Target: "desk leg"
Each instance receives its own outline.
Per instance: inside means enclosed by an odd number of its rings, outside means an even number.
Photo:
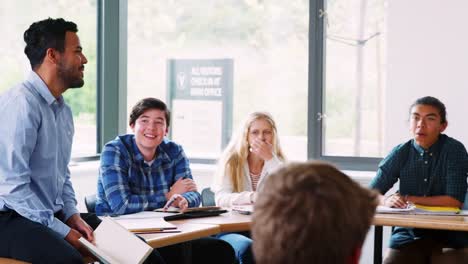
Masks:
[[[191,264],[192,262],[192,245],[190,241],[182,243],[182,247],[183,263],[186,264]]]
[[[374,226],[374,264],[381,264],[382,262],[382,249],[383,231],[383,227],[381,226]]]

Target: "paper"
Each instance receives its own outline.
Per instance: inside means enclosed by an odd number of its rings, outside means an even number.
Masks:
[[[407,208],[395,208],[379,205],[376,210],[378,214],[379,213],[406,213],[410,212],[414,210],[414,206]]]
[[[252,214],[254,209],[254,206],[252,205],[233,205],[232,207],[232,211],[239,212],[237,213],[244,214]]]
[[[79,241],[104,263],[115,264],[122,263],[120,264],[133,263],[142,263],[148,256],[152,252],[152,248],[109,217],[105,217],[94,232],[95,242],[95,246],[82,237]]]
[[[129,218],[119,219],[115,219],[116,222],[128,230],[132,232],[142,232],[161,231],[171,229],[176,229],[177,227],[173,224],[166,221],[162,218],[135,218],[127,219]]]
[[[122,215],[113,217],[114,220],[125,219],[136,219],[155,218],[162,218],[169,215],[172,215],[172,213],[168,213],[151,211],[143,211],[138,213]]]
[[[93,255],[97,257],[100,261],[101,262],[105,264],[113,264],[120,263],[109,255],[104,252],[88,241],[83,237],[81,237],[80,239],[79,237],[79,242],[81,242]]]

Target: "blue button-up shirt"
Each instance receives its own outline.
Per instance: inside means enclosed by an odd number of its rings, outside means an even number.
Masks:
[[[118,215],[127,214],[156,209],[164,206],[167,201],[165,196],[169,191],[171,186],[180,178],[192,178],[189,162],[181,146],[173,142],[166,139],[156,148],[157,155],[151,164],[146,163],[136,144],[134,135],[123,135],[106,144],[101,155],[100,174],[98,180],[98,190],[96,206],[96,213],[99,215],[109,214]],[[188,200],[189,207],[194,207],[199,206],[201,199],[199,192],[188,192],[181,195]]]
[[[71,109],[65,104],[61,95],[58,99],[53,96],[44,82],[35,72],[31,72],[25,81],[2,94],[0,100],[0,211],[12,210],[29,219],[49,227],[64,237],[69,233],[70,228],[53,215],[62,210],[65,222],[71,215],[77,213],[75,195],[70,179],[68,164],[70,160],[72,141],[74,130]]]
[[[440,135],[438,141],[427,150],[418,145],[413,139],[396,147],[392,151],[380,164],[376,177],[371,182],[370,187],[379,190],[383,195],[399,180],[399,191],[401,195],[424,196],[439,196],[448,195],[464,203],[467,187],[468,163],[468,155],[465,148],[462,143],[445,135]],[[441,239],[455,247],[468,245],[468,236],[465,232],[433,231],[399,227],[394,229],[389,247],[398,248],[402,245],[424,236],[437,234],[437,240]]]

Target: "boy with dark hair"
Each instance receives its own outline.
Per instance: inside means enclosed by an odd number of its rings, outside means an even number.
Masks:
[[[96,208],[96,214],[101,215],[110,214],[117,215],[128,214],[152,210],[164,207],[170,198],[174,199],[172,205],[182,209],[199,206],[201,201],[200,195],[192,178],[189,161],[180,145],[165,138],[169,127],[170,113],[165,103],[155,98],[145,98],[138,102],[131,111],[129,124],[134,134],[121,135],[106,144],[101,155],[101,159]],[[193,263],[231,263],[235,260],[233,250],[229,244],[216,238],[203,238],[191,242]],[[182,248],[179,244],[157,249],[168,263],[181,263]]]
[[[338,263],[342,264],[359,263],[361,248],[373,218],[377,202],[377,194],[362,187],[330,164],[315,162],[289,164],[273,173],[266,181],[263,189],[256,201],[252,224],[253,246],[256,261],[260,264],[276,264],[292,263],[296,264],[315,263]]]
[[[413,135],[412,139],[395,147],[387,157],[383,159],[379,166],[376,177],[372,181],[369,187],[377,189],[383,195],[399,180],[399,192],[386,197],[380,195],[380,203],[387,206],[403,208],[409,203],[415,203],[430,206],[462,207],[467,189],[468,155],[462,143],[441,133],[447,128],[446,110],[444,104],[436,98],[427,96],[417,99],[410,107],[410,130]],[[437,263],[434,261],[443,261],[440,263],[466,263],[468,259],[468,238],[465,232],[429,230],[411,228],[395,227],[392,233],[389,252],[383,263]],[[458,249],[446,254],[443,254],[442,248],[453,248]]]

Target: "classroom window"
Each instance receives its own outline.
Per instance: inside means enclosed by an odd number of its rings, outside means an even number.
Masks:
[[[251,111],[265,110],[271,113],[277,122],[281,143],[289,160],[307,160],[307,142],[308,50],[309,12],[309,0],[277,1],[259,1],[255,0],[233,1],[203,0],[199,1],[129,1],[128,6],[128,72],[127,113],[138,100],[151,95],[166,101],[168,97],[167,59],[233,59],[233,89],[232,104],[229,109],[232,113],[231,127],[234,132],[243,118]],[[191,148],[192,144],[175,138],[180,144],[184,146],[189,158],[212,161],[218,157],[222,149],[209,153]],[[199,137],[206,137],[206,134],[200,134]],[[173,122],[178,122],[176,115]],[[189,130],[183,133],[193,132]]]
[[[386,0],[338,0],[334,1],[324,1],[324,11],[320,9],[318,14],[323,21],[323,83],[322,90],[323,96],[321,101],[322,109],[316,116],[321,122],[321,156],[364,157],[382,157],[384,153],[384,114],[386,66]]]
[[[0,34],[2,38],[0,53],[0,93],[24,80],[31,68],[28,60],[24,52],[24,46],[23,33],[32,23],[49,17],[54,18],[62,18],[75,22],[78,26],[78,34],[85,54],[88,60],[85,70],[85,85],[79,89],[70,89],[63,95],[66,101],[72,109],[75,126],[75,133],[72,151],[72,158],[96,155],[96,55],[96,31],[97,27],[96,18],[97,10],[95,1],[76,1],[68,0],[51,2],[47,0],[3,0],[0,12],[0,23],[4,26],[0,27]]]

